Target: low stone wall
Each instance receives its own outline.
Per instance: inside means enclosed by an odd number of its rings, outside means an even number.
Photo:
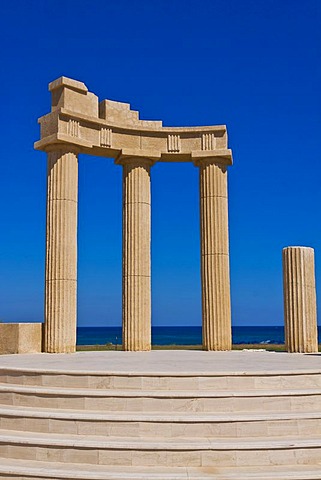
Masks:
[[[40,353],[42,349],[42,323],[5,323],[0,325],[0,354],[34,353]]]

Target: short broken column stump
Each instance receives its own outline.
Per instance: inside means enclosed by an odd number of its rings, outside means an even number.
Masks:
[[[284,305],[285,339],[287,352],[308,353],[318,352],[317,314],[316,313],[316,295],[314,265],[314,252],[313,248],[307,247],[296,247],[287,247],[283,249],[283,272],[284,294]]]

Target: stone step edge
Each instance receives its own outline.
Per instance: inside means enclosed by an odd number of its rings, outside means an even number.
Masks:
[[[138,467],[110,466],[102,465],[98,466],[82,464],[77,464],[24,460],[0,458],[0,474],[15,475],[21,477],[22,474],[26,476],[35,476],[41,478],[51,478],[55,480],[68,478],[72,480],[118,480],[122,479],[141,480],[162,480],[166,479],[173,480],[207,480],[215,474],[215,478],[225,480],[231,479],[236,480],[320,480],[320,466],[290,465],[286,467],[273,466],[263,467],[245,467],[231,468],[213,467],[212,472],[210,467],[203,468],[201,467]]]
[[[256,412],[242,412],[222,414],[221,412],[217,413],[206,413],[182,412],[169,414],[165,414],[161,412],[145,413],[132,412],[128,411],[124,412],[110,412],[77,410],[65,409],[54,409],[33,407],[9,406],[2,407],[0,404],[0,417],[55,419],[64,420],[96,421],[133,422],[164,423],[223,423],[238,422],[273,421],[288,420],[321,419],[321,412],[306,412],[302,411],[280,412],[268,412],[260,414]]]
[[[321,369],[299,370],[269,370],[247,371],[229,371],[207,372],[196,371],[180,372],[158,371],[126,371],[122,370],[118,371],[114,370],[108,371],[104,370],[98,371],[100,370],[72,370],[54,369],[24,368],[0,366],[0,374],[20,374],[46,375],[83,376],[100,376],[107,377],[111,376],[128,377],[165,377],[172,378],[181,377],[185,378],[196,377],[210,377],[208,378],[217,377],[243,377],[292,376],[321,375]]]
[[[285,450],[292,449],[321,448],[321,435],[313,437],[300,439],[296,437],[268,438],[256,437],[214,438],[216,437],[185,439],[187,438],[165,438],[160,440],[149,437],[146,441],[142,438],[125,437],[83,436],[67,434],[53,434],[34,432],[25,432],[0,429],[0,444],[5,445],[18,445],[38,447],[40,446],[53,447],[88,449],[94,448],[108,450],[145,450],[149,451],[153,450],[162,451],[196,451],[213,450],[217,451],[236,450],[276,450],[280,449]]]
[[[314,389],[300,389],[264,390],[259,389],[234,391],[230,390],[215,391],[205,390],[159,390],[111,389],[68,388],[62,387],[24,386],[13,384],[6,384],[0,383],[0,393],[20,393],[42,395],[54,395],[60,397],[72,396],[81,397],[120,397],[165,398],[219,398],[242,397],[269,397],[292,396],[304,396],[321,395],[321,388]]]

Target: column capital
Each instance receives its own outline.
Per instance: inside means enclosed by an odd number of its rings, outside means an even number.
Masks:
[[[140,166],[149,167],[153,165],[156,161],[156,159],[150,158],[143,156],[138,156],[128,155],[124,154],[126,155],[119,155],[115,160],[115,164],[119,165],[123,165]]]
[[[229,166],[233,164],[232,153],[230,149],[227,149],[223,151],[217,151],[214,155],[212,151],[209,156],[208,152],[198,152],[194,155],[192,151],[192,160],[195,166],[203,166],[215,164],[216,165],[222,165]]]
[[[51,144],[45,147],[45,152],[48,153],[56,152],[60,152],[63,154],[69,153],[73,153],[77,156],[79,154],[81,150],[78,146],[70,144],[64,143],[58,143],[54,144]]]

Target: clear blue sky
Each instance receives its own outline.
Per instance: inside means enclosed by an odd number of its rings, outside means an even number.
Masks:
[[[43,311],[46,178],[46,154],[33,150],[33,142],[40,137],[36,119],[49,111],[51,101],[46,84],[62,75],[82,80],[98,97],[130,102],[143,119],[160,119],[170,126],[227,124],[235,165],[229,169],[230,242],[233,325],[281,325],[283,320],[281,250],[286,245],[305,245],[315,247],[317,286],[321,298],[321,162],[320,147],[321,125],[321,0],[171,0],[19,1],[11,0],[0,5],[1,76],[0,209],[0,318],[6,321],[42,321]],[[153,325],[201,325],[198,181],[198,170],[190,164],[159,164],[152,168],[152,253]],[[79,325],[121,325],[121,168],[108,159],[80,156],[79,188]]]

